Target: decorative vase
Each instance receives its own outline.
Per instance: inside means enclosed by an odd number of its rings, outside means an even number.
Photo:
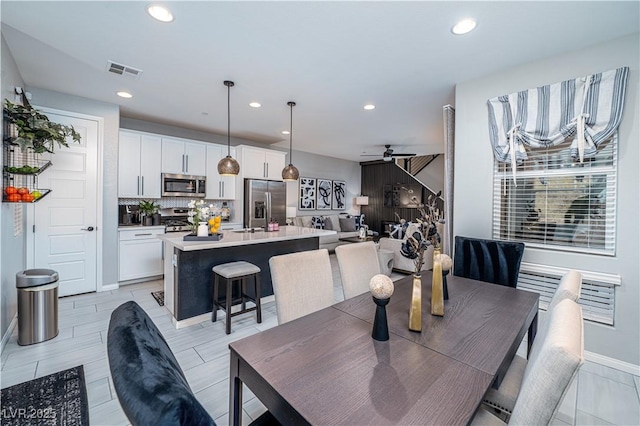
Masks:
[[[444,316],[444,300],[443,281],[442,266],[440,256],[440,249],[434,249],[433,256],[432,284],[431,299],[431,315]]]
[[[409,330],[414,331],[420,332],[422,328],[421,309],[421,275],[413,275],[413,286],[411,303],[409,315]]]
[[[381,299],[377,299],[376,297],[372,297],[376,305],[376,310],[375,314],[372,334],[372,338],[379,341],[385,341],[389,340],[388,321],[387,323],[386,306],[389,302],[391,298]]]
[[[206,222],[200,222],[198,227],[197,230],[197,236],[199,237],[203,237],[208,236],[208,232],[209,232],[208,226]]]

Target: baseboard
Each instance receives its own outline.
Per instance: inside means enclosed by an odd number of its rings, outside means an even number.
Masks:
[[[114,284],[103,285],[99,290],[96,291],[101,292],[116,290],[119,288],[119,284],[118,283],[114,283]]]
[[[0,344],[0,353],[2,353],[12,334],[14,330],[17,325],[17,315],[18,314],[14,315],[7,329],[2,338],[2,340]]]
[[[585,360],[586,360],[618,370],[637,376],[640,376],[640,365],[636,365],[612,358],[599,354],[587,351],[584,351]]]

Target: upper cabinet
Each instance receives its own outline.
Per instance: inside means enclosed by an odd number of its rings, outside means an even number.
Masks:
[[[285,164],[285,159],[286,153],[284,152],[265,149],[240,145],[237,147],[238,159],[240,163],[240,173],[245,178],[251,178],[275,180],[282,180],[281,174]]]
[[[219,176],[217,169],[217,165],[220,160],[227,156],[228,150],[227,146],[209,144],[206,148],[207,153],[206,158],[207,170],[206,179],[206,199],[234,200],[236,197],[236,176]],[[236,148],[231,146],[230,151],[231,156],[236,158]]]
[[[162,137],[162,173],[167,173],[189,175],[205,176],[206,172],[206,143],[193,142],[180,139],[172,138]]]
[[[124,198],[161,198],[161,140],[160,136],[141,133],[131,131],[121,130],[119,134],[118,177],[118,196]]]

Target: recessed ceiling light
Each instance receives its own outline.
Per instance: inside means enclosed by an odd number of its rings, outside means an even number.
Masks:
[[[260,108],[261,106],[262,105],[258,102],[252,102],[248,105],[251,107],[256,108]]]
[[[290,133],[291,132],[287,130],[283,130],[281,133],[284,135],[289,135]]]
[[[455,34],[460,35],[468,33],[473,30],[476,26],[476,21],[473,19],[469,18],[461,20],[453,26],[452,31]]]
[[[162,22],[172,22],[174,18],[171,12],[166,8],[162,6],[158,5],[148,5],[147,8],[147,12],[154,18]]]
[[[118,90],[117,95],[123,98],[127,98],[128,99],[133,97],[133,95],[128,92],[124,91],[119,91]]]
[[[367,104],[366,106],[365,104],[363,108],[366,110],[372,110],[376,108],[375,105],[371,104]]]

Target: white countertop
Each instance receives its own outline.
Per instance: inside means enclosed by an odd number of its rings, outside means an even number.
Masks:
[[[174,232],[156,236],[165,242],[170,244],[183,251],[189,251],[216,248],[237,246],[298,239],[318,237],[324,235],[336,234],[336,231],[311,228],[292,226],[283,226],[277,231],[272,232],[258,231],[253,233],[247,232],[222,231],[223,237],[220,241],[183,241],[183,236],[189,234],[186,232]]]

